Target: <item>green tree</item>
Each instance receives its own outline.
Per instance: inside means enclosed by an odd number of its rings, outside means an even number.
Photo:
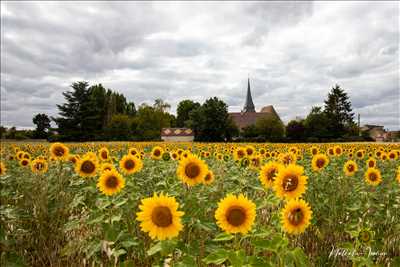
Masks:
[[[128,140],[132,137],[131,132],[132,134],[132,129],[131,125],[132,123],[130,117],[127,115],[119,114],[115,114],[112,118],[107,128],[107,130],[108,138],[112,140]]]
[[[316,106],[312,108],[310,112],[304,121],[305,132],[305,136],[308,138],[312,138],[321,140],[322,139],[327,138],[329,134],[328,125],[328,121],[327,116],[325,112],[323,112],[321,107]]]
[[[68,140],[85,140],[87,135],[84,131],[85,127],[82,122],[85,111],[85,105],[88,101],[89,97],[88,90],[89,84],[86,82],[76,82],[71,85],[72,91],[63,92],[63,95],[66,101],[67,102],[61,105],[57,105],[59,112],[60,117],[53,118],[58,127],[58,131],[61,139]]]
[[[177,114],[176,123],[177,127],[189,127],[187,126],[190,125],[189,119],[190,121],[190,112],[200,107],[200,103],[192,101],[193,100],[183,100],[178,103],[177,110]]]
[[[33,122],[36,126],[36,128],[33,134],[33,137],[36,138],[40,139],[41,138],[47,138],[51,120],[50,119],[46,114],[36,114],[33,118],[32,120]]]
[[[257,120],[255,125],[260,137],[264,138],[270,141],[276,141],[282,139],[284,135],[285,128],[282,122],[277,118],[273,116],[263,116]]]
[[[340,86],[336,84],[329,93],[327,99],[323,102],[325,103],[324,110],[327,116],[328,122],[328,129],[331,136],[336,138],[342,136],[348,132],[350,128],[354,125],[354,119],[353,121],[354,114],[352,111],[351,103],[347,94]]]
[[[304,140],[305,136],[305,131],[304,120],[298,120],[300,121],[295,120],[291,120],[286,127],[286,137],[291,140],[294,141],[300,141]]]
[[[213,97],[206,100],[202,106],[191,111],[189,116],[191,121],[191,125],[195,133],[197,140],[206,141],[221,141],[225,140],[226,136],[226,130],[229,123],[229,119],[227,105],[223,101],[218,99],[217,97]]]
[[[160,140],[161,129],[165,127],[170,127],[172,118],[170,114],[165,111],[170,105],[159,99],[155,101],[154,106],[149,106],[143,103],[139,108],[136,115],[137,119],[137,131],[138,139],[143,140]]]

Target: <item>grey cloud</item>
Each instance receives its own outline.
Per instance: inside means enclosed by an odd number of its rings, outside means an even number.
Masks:
[[[361,114],[363,123],[383,123],[391,129],[399,129],[399,75],[398,71],[399,9],[395,3],[339,3],[301,2],[242,2],[222,3],[212,2],[196,3],[99,2],[47,3],[39,2],[2,2],[1,25],[1,124],[30,127],[33,114],[43,111],[54,116],[57,112],[56,105],[63,101],[62,93],[73,81],[87,80],[121,92],[137,105],[143,102],[150,104],[157,98],[162,98],[171,104],[173,114],[179,101],[187,98],[202,102],[211,96],[218,96],[228,104],[231,111],[239,111],[243,106],[247,84],[247,75],[250,74],[253,97],[257,110],[266,105],[273,105],[283,119],[287,121],[298,116],[306,116],[312,105],[322,105],[331,87],[338,82],[350,95],[354,111]]]

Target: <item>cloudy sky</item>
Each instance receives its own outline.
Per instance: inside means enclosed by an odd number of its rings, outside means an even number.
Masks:
[[[64,2],[60,3],[42,2],[2,2],[1,3],[1,124],[7,126],[32,127],[32,116],[37,113],[57,114],[56,104],[63,103],[62,92],[67,90],[71,82],[83,80],[98,83],[122,93],[137,105],[144,102],[151,104],[155,98],[161,98],[172,104],[171,112],[175,113],[177,103],[185,98],[202,102],[209,97],[216,96],[227,102],[230,111],[240,111],[244,103],[248,74],[251,80],[253,99],[257,110],[266,105],[273,105],[285,122],[298,116],[305,117],[312,105],[322,105],[330,88],[337,82],[350,95],[354,111],[361,114],[361,123],[379,124],[394,130],[400,128],[399,45],[399,4],[395,2],[292,2],[233,2],[229,3],[207,2],[188,3],[102,2]]]

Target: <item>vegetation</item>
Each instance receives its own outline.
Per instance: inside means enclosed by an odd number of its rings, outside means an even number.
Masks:
[[[91,143],[52,143],[2,143],[0,169],[1,202],[0,211],[0,266],[235,266],[399,266],[400,260],[400,196],[399,144],[354,143],[340,144],[264,144],[132,142],[95,142]]]

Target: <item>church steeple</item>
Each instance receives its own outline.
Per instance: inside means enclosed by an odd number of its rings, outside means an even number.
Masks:
[[[244,107],[242,111],[243,112],[255,112],[255,106],[254,106],[251,94],[250,87],[250,82],[248,77],[248,84],[246,100]]]

